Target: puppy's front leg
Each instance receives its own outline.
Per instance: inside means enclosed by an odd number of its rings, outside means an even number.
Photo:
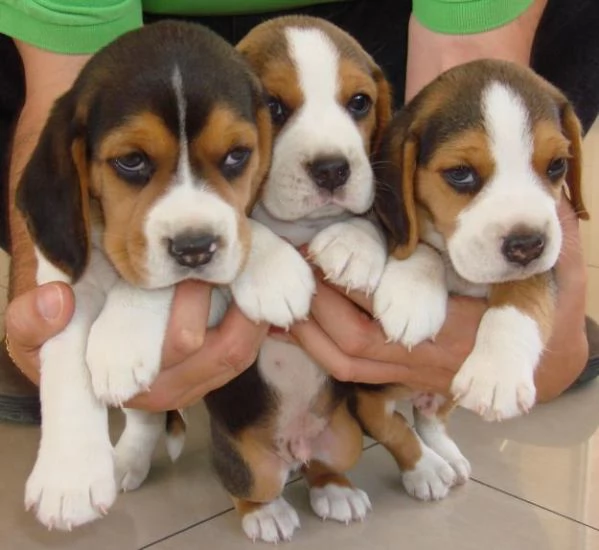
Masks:
[[[315,264],[321,268],[325,275],[326,279],[349,290],[360,290],[370,294],[377,288],[385,266],[387,254],[385,241],[381,233],[374,223],[364,218],[353,218],[347,221],[336,223],[319,232],[312,240],[309,247],[309,253]]]
[[[295,321],[306,318],[308,314],[311,300],[315,290],[315,284],[312,272],[307,263],[293,246],[274,234],[271,230],[254,220],[250,220],[252,231],[251,249],[245,266],[231,286],[233,297],[246,316],[257,322],[264,321],[282,327],[288,327]]]
[[[160,366],[163,341],[167,326],[175,287],[151,290],[138,288],[120,279],[109,292],[104,308],[91,328],[87,349],[87,363],[90,370],[95,395],[106,404],[120,406],[124,402],[148,388],[158,373]]]
[[[380,321],[384,331],[390,341],[398,341],[409,348],[418,344],[428,338],[434,337],[441,328],[446,317],[448,293],[445,278],[445,266],[441,257],[434,249],[425,244],[419,244],[411,256],[406,259],[398,260],[391,256],[388,260],[379,285],[374,294],[374,315]]]
[[[551,273],[544,273],[525,280],[493,285],[489,299],[490,307],[483,317],[478,330],[474,348],[454,378],[451,390],[461,406],[474,411],[489,421],[506,419],[528,412],[534,404],[536,395],[534,374],[549,336],[555,306]]]
[[[71,321],[64,331],[45,343],[40,352],[41,373],[40,390],[42,409],[42,435],[36,463],[26,485],[25,500],[26,507],[34,509],[39,520],[48,527],[68,530],[98,518],[107,512],[116,497],[113,451],[108,432],[106,407],[95,398],[88,370],[84,360],[87,340],[91,324],[104,303],[105,293],[116,278],[114,271],[100,252],[94,249],[86,274],[73,286],[76,307]],[[56,280],[66,280],[63,274],[38,254],[38,284]]]

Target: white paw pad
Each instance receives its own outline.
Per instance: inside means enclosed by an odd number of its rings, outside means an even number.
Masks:
[[[370,295],[377,287],[384,269],[387,255],[385,247],[376,230],[370,223],[364,220],[353,220],[363,222],[358,225],[346,222],[338,223],[330,226],[319,233],[311,242],[309,248],[309,254],[314,263],[322,269],[326,279],[348,290],[358,289]]]
[[[271,254],[262,261],[249,263],[245,270],[233,283],[231,288],[235,301],[247,317],[256,322],[264,321],[279,327],[287,328],[296,321],[305,319],[308,315],[312,297],[315,291],[315,282],[311,268],[298,252],[286,242],[281,241],[271,249]]]
[[[245,533],[253,542],[260,541],[272,543],[277,543],[281,541],[290,541],[296,529],[300,527],[300,522],[297,513],[292,506],[281,497],[276,500],[260,507],[254,511],[243,516],[242,523],[242,528]]]
[[[439,276],[428,277],[404,264],[411,259],[401,261],[389,259],[377,289],[374,294],[374,315],[380,322],[389,341],[400,342],[408,348],[414,346],[427,339],[432,338],[439,332],[446,318],[447,298],[448,294],[444,282],[439,280]]]
[[[120,488],[123,492],[127,492],[135,490],[140,487],[145,480],[149,472],[151,465],[151,454],[145,456],[137,450],[130,446],[120,445],[115,446],[115,472],[116,480]]]
[[[83,455],[72,450],[68,453],[48,453],[41,449],[35,466],[26,484],[25,497],[25,506],[27,510],[33,509],[39,521],[50,529],[69,530],[99,518],[106,514],[116,498],[116,486],[114,475],[112,448],[95,450],[88,449]]]
[[[420,500],[426,501],[443,499],[448,495],[450,488],[456,483],[456,474],[451,466],[442,458],[430,449],[423,445],[422,448],[423,454],[413,470],[405,471],[402,476],[402,481],[407,492],[412,496]]]
[[[321,488],[317,487],[310,488],[310,500],[311,506],[315,514],[324,520],[331,519],[347,524],[353,521],[359,521],[363,520],[372,507],[371,503],[367,494],[361,489],[350,487],[342,487],[334,484],[330,484]]]
[[[489,357],[479,357],[474,352],[466,360],[454,378],[451,387],[451,391],[460,406],[473,411],[488,421],[499,421],[521,415],[530,411],[535,403],[536,393],[533,376],[533,369],[526,366],[510,364],[489,364],[498,361]]]

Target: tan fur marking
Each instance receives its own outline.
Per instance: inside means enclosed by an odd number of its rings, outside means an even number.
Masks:
[[[571,158],[569,143],[556,125],[552,122],[545,120],[541,120],[534,125],[533,132],[533,142],[534,146],[533,155],[533,166],[535,171],[545,184],[548,191],[554,198],[555,200],[559,200],[561,193],[561,186],[550,181],[547,176],[547,169],[552,160],[563,158],[569,159],[570,164],[574,162]]]
[[[357,390],[357,414],[368,434],[381,444],[390,452],[402,471],[406,471],[414,469],[417,463],[423,455],[420,442],[401,413],[396,411],[392,414],[387,414],[386,404],[389,400],[394,399],[398,388],[391,388],[387,391],[373,393]]]
[[[319,461],[314,460],[302,468],[302,472],[309,487],[318,488],[322,488],[328,485],[335,485],[341,487],[353,488],[353,485],[347,477],[335,471],[329,466]]]
[[[253,482],[250,492],[244,500],[255,503],[268,503],[279,497],[283,490],[289,465],[278,456],[272,446],[273,434],[271,427],[251,427],[243,431],[236,440],[231,441],[234,446],[244,461],[251,474]]]
[[[489,307],[513,306],[536,321],[539,327],[543,343],[547,342],[551,334],[555,308],[554,282],[552,272],[547,272],[519,281],[514,281],[493,285],[490,290],[489,301]]]
[[[416,187],[417,202],[429,212],[437,230],[447,239],[451,237],[455,229],[456,220],[461,211],[472,201],[474,195],[461,194],[450,187],[443,178],[442,172],[447,169],[460,166],[470,166],[476,170],[484,182],[488,181],[494,170],[494,163],[489,150],[487,137],[483,132],[472,130],[459,134],[439,147],[436,151],[426,167],[418,169]]]

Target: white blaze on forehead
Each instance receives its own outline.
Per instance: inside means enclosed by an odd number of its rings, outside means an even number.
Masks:
[[[339,85],[338,78],[338,64],[339,58],[337,49],[325,33],[318,29],[312,28],[299,28],[295,27],[286,29],[286,34],[289,45],[289,53],[296,67],[304,97],[305,103],[321,100],[329,101],[336,97]]]
[[[185,183],[191,183],[192,180],[189,162],[189,158],[187,138],[185,129],[186,125],[186,117],[187,103],[184,94],[182,76],[179,67],[175,66],[172,78],[172,82],[176,97],[177,105],[179,128],[179,143],[180,149],[178,167],[179,181]]]
[[[495,161],[497,173],[504,174],[509,173],[520,176],[506,179],[501,185],[518,186],[522,185],[522,174],[531,170],[531,163],[533,151],[533,142],[531,130],[531,123],[528,115],[528,111],[521,97],[510,88],[498,82],[494,82],[484,91],[482,104],[485,127],[489,136],[491,152]]]

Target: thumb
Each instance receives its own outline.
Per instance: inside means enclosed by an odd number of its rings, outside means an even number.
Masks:
[[[29,352],[37,349],[49,339],[64,329],[72,316],[74,309],[74,296],[70,287],[62,283],[48,283],[19,296],[11,301],[6,311],[6,333],[12,348],[16,351]]]

